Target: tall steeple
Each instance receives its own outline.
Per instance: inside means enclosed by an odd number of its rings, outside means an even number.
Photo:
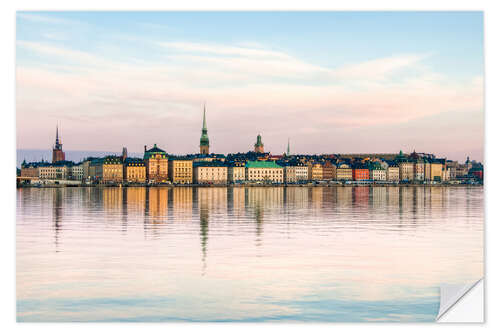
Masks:
[[[55,144],[53,148],[53,152],[52,161],[54,163],[60,161],[64,161],[65,159],[65,154],[62,149],[62,143],[59,139],[58,129],[58,125],[56,125],[56,137]]]
[[[204,103],[203,116],[202,134],[200,140],[200,154],[209,154],[209,140],[207,132],[206,119],[206,107]]]
[[[56,134],[55,145],[55,149],[57,149],[61,150],[62,148],[62,144],[59,139],[58,130],[58,125],[56,125]]]
[[[287,156],[290,156],[290,140],[288,137],[287,152]]]

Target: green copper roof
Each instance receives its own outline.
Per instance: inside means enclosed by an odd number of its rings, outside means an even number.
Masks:
[[[282,168],[284,167],[280,166],[273,161],[248,161],[245,166],[247,168]]]
[[[162,155],[162,158],[166,158],[166,152],[163,150],[159,148],[158,148],[156,144],[154,144],[154,147],[148,150],[144,153],[144,159],[148,159],[152,157],[150,156],[157,155]]]
[[[206,119],[206,109],[204,105],[203,119],[202,132],[202,134],[200,140],[200,146],[209,146],[209,140],[207,132]]]
[[[262,139],[261,141],[261,137],[260,133],[257,137],[257,141],[255,145],[255,147],[259,147],[263,146]]]

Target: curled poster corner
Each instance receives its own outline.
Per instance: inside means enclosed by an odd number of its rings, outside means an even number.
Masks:
[[[484,321],[483,312],[483,290],[484,287],[483,278],[473,283],[454,285],[443,285],[440,289],[440,305],[439,312],[436,318],[436,322],[473,322],[480,323]]]

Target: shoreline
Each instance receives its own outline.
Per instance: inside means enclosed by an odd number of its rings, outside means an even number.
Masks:
[[[332,183],[320,184],[308,183],[306,184],[148,184],[150,185],[142,184],[47,184],[41,185],[21,184],[16,188],[55,188],[76,187],[103,188],[114,187],[118,188],[137,187],[143,187],[147,188],[152,187],[156,188],[195,187],[229,188],[262,187],[304,187],[308,188],[317,187],[483,187],[483,184],[451,184],[447,183],[427,184],[413,184],[399,183],[391,184],[379,183],[357,184],[342,184]]]

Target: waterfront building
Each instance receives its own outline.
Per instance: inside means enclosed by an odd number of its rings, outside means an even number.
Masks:
[[[364,166],[357,166],[352,169],[352,179],[356,181],[362,181],[369,180],[370,178],[370,172],[368,168]]]
[[[153,148],[147,150],[147,146],[144,146],[144,160],[146,167],[146,177],[149,181],[156,182],[166,182],[168,179],[168,159],[167,155],[165,151],[159,148],[154,144]]]
[[[303,182],[308,180],[308,167],[305,165],[300,164],[295,162],[296,163],[286,164],[284,167],[284,176],[283,176],[286,183],[290,183]]]
[[[59,161],[51,164],[45,163],[41,164],[38,168],[39,172],[39,179],[48,179],[63,180],[68,179],[70,174],[73,163],[68,161]]]
[[[439,162],[436,160],[432,160],[430,166],[430,180],[433,181],[438,181],[438,182],[442,181],[443,177],[443,165]]]
[[[482,181],[483,179],[483,171],[484,169],[482,165],[480,164],[476,164],[470,167],[469,173],[470,175],[478,180]]]
[[[123,180],[127,182],[138,183],[145,183],[147,178],[146,175],[146,165],[143,159],[135,158],[131,158],[125,157],[123,163]],[[121,158],[123,159],[124,154]]]
[[[424,180],[425,172],[425,165],[423,159],[419,158],[418,158],[415,163],[414,166],[414,179],[418,181],[422,181]]]
[[[121,157],[115,156],[110,155],[103,158],[97,159],[92,161],[91,164],[95,171],[95,179],[100,182],[108,183],[117,183],[123,181],[123,163]]]
[[[200,150],[200,154],[204,155],[208,155],[209,153],[209,140],[207,132],[206,119],[206,109],[204,104],[203,117],[202,133],[200,139],[200,147],[199,145]]]
[[[456,169],[455,174],[455,178],[462,178],[467,176],[469,171],[469,170],[465,164],[460,164]]]
[[[52,157],[52,163],[54,163],[60,161],[64,161],[65,159],[65,154],[62,149],[62,142],[59,138],[58,131],[58,126],[56,126],[56,136],[55,145],[53,146]]]
[[[226,184],[228,179],[228,167],[220,162],[194,162],[193,165],[193,173],[194,175],[193,179],[195,183],[202,184]]]
[[[399,161],[400,181],[412,181],[414,178],[414,172],[415,166],[414,168],[414,163],[408,160]]]
[[[255,142],[254,148],[254,152],[257,153],[264,153],[264,145],[262,141],[261,135],[259,134],[258,133],[256,144]]]
[[[169,178],[173,184],[191,184],[193,181],[193,161],[189,159],[185,158],[177,157],[168,159],[168,172]]]
[[[336,179],[336,165],[334,164],[330,161],[326,161],[322,166],[323,170],[322,171],[323,179],[326,180],[332,180]]]
[[[323,179],[323,169],[322,165],[318,162],[309,162],[308,165],[308,179],[314,181]]]
[[[287,183],[296,183],[297,181],[295,167],[291,165],[284,165],[283,168],[284,166],[283,172],[284,170],[284,182]]]
[[[341,164],[337,166],[336,173],[336,179],[339,180],[352,180],[352,177],[353,175],[351,167],[347,164],[345,163],[341,163]]]
[[[29,177],[38,178],[39,176],[39,165],[41,165],[44,163],[38,163],[34,162],[30,163],[26,163],[24,160],[21,165],[21,169],[20,176],[23,177]]]
[[[248,161],[245,166],[245,177],[247,181],[260,181],[276,183],[283,183],[284,177],[284,168],[273,161]]]
[[[308,180],[308,167],[305,165],[299,164],[295,166],[294,167],[296,180],[299,182],[306,181]]]
[[[430,181],[431,179],[431,163],[429,159],[427,158],[425,158],[424,161],[424,180],[426,181]]]
[[[71,165],[70,172],[70,178],[74,180],[77,180],[82,181],[83,177],[84,171],[83,163],[79,163],[72,166]]]
[[[386,181],[387,177],[387,171],[378,163],[377,163],[370,167],[369,172],[369,178],[374,181]]]
[[[389,164],[389,165],[387,169],[387,175],[386,177],[387,181],[395,182],[399,182],[400,171],[399,167],[395,164]]]
[[[228,166],[228,180],[232,183],[245,181],[245,168],[244,163],[234,163]]]

